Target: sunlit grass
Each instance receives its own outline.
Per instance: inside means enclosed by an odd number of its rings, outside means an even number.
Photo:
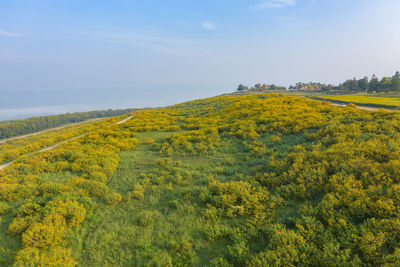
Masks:
[[[400,107],[400,98],[379,97],[371,96],[367,96],[345,95],[333,95],[331,96],[320,96],[320,98],[338,101],[354,103],[359,104],[365,104],[382,105],[387,106]]]

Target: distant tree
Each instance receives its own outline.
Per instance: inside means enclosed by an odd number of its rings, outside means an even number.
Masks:
[[[322,85],[321,90],[322,91],[327,92],[332,90],[333,88],[333,86],[331,85]]]
[[[400,91],[400,73],[398,70],[392,78],[391,85],[391,89],[395,91]]]
[[[379,83],[380,87],[380,90],[383,91],[387,91],[391,89],[392,83],[392,78],[390,77],[383,77]]]
[[[299,83],[296,83],[296,87],[298,90],[302,89],[305,85],[305,84],[301,82],[297,82]]]
[[[254,88],[261,89],[266,89],[267,88],[266,84],[262,83],[257,83],[259,84],[255,84]]]
[[[344,90],[353,91],[359,91],[358,82],[355,77],[354,79],[353,77],[353,79],[346,80],[342,85]]]
[[[333,91],[349,91],[353,92],[362,91],[367,93],[371,92],[390,91],[400,91],[400,73],[398,70],[393,77],[383,77],[380,81],[374,73],[370,80],[366,76],[361,79],[357,80],[356,78],[346,80],[346,81],[335,86],[330,84],[329,85],[317,82],[308,82],[310,83],[297,82],[295,86],[291,85],[288,90],[299,89],[297,90],[325,91],[323,92]],[[269,90],[281,90],[281,87],[273,85],[271,85]]]
[[[378,92],[380,91],[380,87],[378,78],[374,75],[373,75],[369,83],[369,90],[372,91]]]
[[[362,91],[368,92],[369,87],[369,83],[368,78],[366,75],[365,77],[359,80],[358,81],[358,88]]]
[[[237,91],[248,91],[248,87],[241,84],[240,84],[237,89]]]

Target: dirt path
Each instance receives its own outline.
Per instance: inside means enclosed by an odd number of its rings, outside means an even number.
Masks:
[[[33,154],[39,153],[51,150],[55,148],[61,144],[64,143],[68,142],[81,137],[84,136],[83,134],[78,136],[65,140],[53,145],[53,146],[46,147],[40,150],[23,155],[21,155],[26,157],[29,156]],[[15,160],[12,161],[1,165],[0,166],[0,170],[1,170],[11,165]]]
[[[123,120],[116,123],[118,125],[122,124],[129,120],[133,118],[135,116],[130,116],[132,117],[129,117]]]
[[[11,162],[6,163],[2,165],[0,165],[0,170],[1,170],[7,167],[13,163],[15,161],[11,161]]]
[[[51,146],[47,147],[44,148],[38,151],[37,151],[23,155],[21,156],[28,156],[37,153],[39,153],[51,150],[59,146],[60,144],[68,142],[84,136],[84,134],[77,136],[60,142]],[[134,114],[136,115],[131,116],[116,123],[118,125],[122,124],[131,119],[135,117],[138,114]],[[1,170],[11,165],[15,160],[12,161],[1,165],[0,166],[0,170]],[[52,130],[57,130],[54,128],[52,129],[41,131],[44,132]],[[14,139],[19,139],[24,137],[20,136],[19,137],[11,138]],[[26,135],[29,136],[36,135],[40,133],[35,133],[33,134]],[[58,127],[57,129],[59,129],[67,127],[68,126],[61,126],[63,127]],[[103,119],[101,118],[97,119],[95,119],[91,121]],[[4,141],[8,141],[12,139],[6,139],[8,140],[4,140]]]
[[[0,140],[0,144],[5,143],[9,141],[20,139],[27,137],[38,135],[44,133],[51,131],[53,131],[76,125],[87,122],[92,122],[100,120],[106,118],[95,118],[97,119],[93,119],[80,122],[66,125],[61,126],[44,130],[42,131],[37,132],[23,135],[9,138],[2,140]]]
[[[356,106],[357,109],[372,111],[377,111],[381,109],[383,108],[377,108],[362,106]],[[341,105],[342,104],[332,103],[331,104],[331,105],[340,107]]]
[[[359,109],[371,111],[377,111],[383,108],[375,108],[363,106],[356,106],[357,109]]]
[[[38,153],[54,149],[55,148],[61,144],[64,143],[71,141],[84,136],[84,134],[77,136],[69,139],[67,140],[62,141],[52,146],[44,148],[36,152],[34,152],[27,155],[29,155],[34,153]]]

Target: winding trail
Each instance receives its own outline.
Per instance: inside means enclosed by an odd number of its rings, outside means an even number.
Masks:
[[[14,140],[21,139],[23,138],[37,135],[51,131],[53,131],[65,128],[71,126],[73,126],[81,124],[88,122],[94,122],[103,119],[108,118],[110,117],[106,117],[102,118],[97,118],[79,122],[65,125],[53,128],[51,128],[37,132],[23,135],[0,140],[0,144],[8,142]]]
[[[2,165],[0,165],[0,170],[1,170],[7,167],[13,163],[15,161],[11,161],[11,162],[6,163]]]
[[[24,155],[20,155],[26,157],[31,155],[34,154],[43,152],[54,149],[55,148],[61,144],[64,143],[68,142],[81,137],[84,136],[83,133],[82,135],[76,136],[72,138],[65,140],[51,146],[43,148],[43,149],[33,152]],[[8,162],[4,164],[0,165],[0,170],[1,170],[9,166],[14,163],[15,160]]]
[[[356,109],[358,109],[370,111],[377,111],[381,109],[384,109],[382,108],[376,108],[364,106],[356,106]],[[340,107],[341,104],[335,103],[332,102],[331,105]]]
[[[33,154],[39,153],[51,150],[57,147],[61,144],[77,139],[84,136],[86,134],[81,134],[83,135],[76,136],[72,138],[65,140],[51,146],[43,148],[43,149],[33,152],[23,155],[21,156],[29,156]],[[19,139],[30,136],[34,135],[38,135],[38,134],[53,130],[61,129],[72,125],[65,125],[67,126],[63,126],[56,128],[54,128],[35,133],[30,134],[22,136],[12,138],[0,141],[0,144],[11,140]],[[138,114],[133,115],[116,123],[118,125],[122,124],[130,120],[136,116]],[[1,170],[9,166],[14,163],[15,160],[8,162],[1,165],[0,166],[0,170]],[[96,121],[104,118],[99,118],[97,119],[89,120],[91,121]]]
[[[130,120],[134,117],[136,116],[131,116],[123,120],[116,123],[118,125],[122,124]]]

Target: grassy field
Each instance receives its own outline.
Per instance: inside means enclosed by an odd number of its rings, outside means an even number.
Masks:
[[[398,93],[388,92],[377,93],[372,95],[367,93],[356,93],[337,95],[332,95],[325,92],[303,91],[299,91],[279,91],[278,93],[290,96],[302,96],[314,99],[331,100],[336,102],[351,103],[362,105],[378,107],[389,108],[400,108],[400,96]],[[244,92],[246,93],[240,93],[244,95],[249,94],[258,94],[261,92]],[[275,93],[271,91],[270,93]]]
[[[388,97],[365,96],[355,95],[332,95],[330,96],[319,96],[319,98],[349,103],[361,104],[370,105],[374,105],[390,107],[396,107],[396,108],[400,107],[400,98]]]
[[[265,164],[265,159],[252,158],[246,155],[244,146],[239,139],[226,139],[224,147],[209,155],[183,155],[171,157],[173,162],[181,162],[177,165],[170,162],[168,166],[160,166],[158,162],[162,160],[171,160],[169,156],[163,155],[153,149],[154,145],[142,143],[135,151],[125,152],[120,155],[121,159],[117,172],[110,180],[108,186],[125,197],[125,201],[112,209],[106,206],[102,206],[88,218],[84,225],[73,233],[68,241],[74,249],[74,255],[80,266],[171,266],[186,266],[190,265],[203,266],[220,257],[230,257],[229,242],[225,240],[216,242],[208,237],[214,223],[204,219],[204,211],[206,207],[200,196],[207,191],[209,177],[217,177],[221,181],[244,180],[254,172],[254,167],[260,164]],[[279,144],[267,141],[268,146],[278,153],[285,153],[289,147],[305,141],[305,136],[293,135],[284,137]],[[142,141],[150,137],[157,143],[161,144],[164,138],[177,132],[153,132],[137,134],[138,139]],[[136,187],[147,183],[151,184],[145,192],[143,198],[128,197],[130,192]],[[165,180],[156,178],[161,173],[168,172],[172,175]],[[287,217],[293,210],[282,210],[282,218]],[[264,135],[259,140],[269,140],[269,135]],[[226,220],[227,222],[234,226],[234,220]],[[175,166],[171,171],[171,165]]]

